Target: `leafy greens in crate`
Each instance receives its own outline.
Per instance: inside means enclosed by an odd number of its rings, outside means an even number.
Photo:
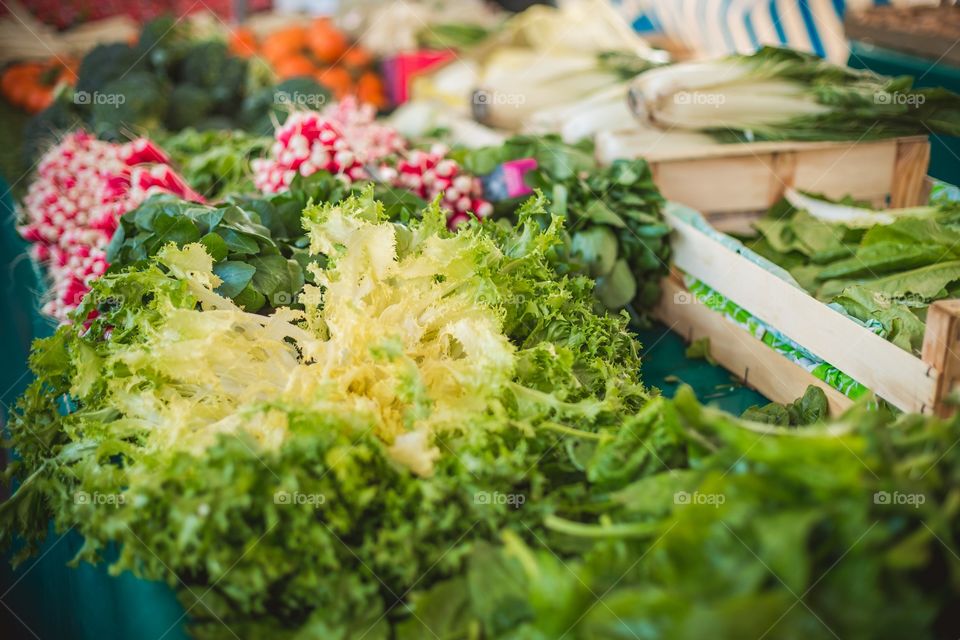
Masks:
[[[816,215],[785,200],[774,206],[765,217],[755,223],[759,236],[745,241],[750,248],[789,271],[801,286],[823,302],[839,304],[851,315],[865,322],[874,321],[882,327],[882,334],[893,343],[908,351],[919,353],[925,330],[926,310],[932,301],[960,296],[960,204],[948,202],[910,209],[875,212],[851,202],[833,203],[804,196],[799,196]]]
[[[659,300],[661,277],[666,274],[670,253],[667,225],[663,221],[661,211],[664,200],[654,184],[649,166],[642,160],[620,160],[603,167],[594,159],[592,143],[586,142],[570,145],[552,136],[515,136],[499,147],[457,151],[453,154],[469,172],[479,175],[490,173],[501,162],[530,157],[536,159],[538,167],[526,174],[527,185],[541,190],[549,201],[549,213],[567,217],[567,242],[558,252],[560,268],[587,275],[596,280],[596,295],[606,308],[616,310],[632,304],[641,315],[637,319],[645,320],[644,312]],[[510,215],[520,202],[516,199],[499,203],[497,213]]]

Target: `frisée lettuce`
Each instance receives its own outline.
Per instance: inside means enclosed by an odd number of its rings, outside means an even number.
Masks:
[[[19,487],[0,508],[0,548],[22,537],[21,559],[37,549],[52,519],[59,532],[74,527],[86,541],[77,559],[97,561],[103,549],[115,544],[121,553],[110,569],[167,581],[179,591],[202,637],[271,637],[388,638],[393,625],[410,616],[402,594],[459,573],[473,544],[510,528],[526,539],[546,534],[540,522],[550,513],[572,518],[589,503],[586,458],[604,455],[619,437],[630,452],[638,443],[622,426],[651,399],[639,379],[639,354],[624,315],[596,314],[590,279],[556,274],[554,253],[562,241],[562,218],[543,228],[544,200],[533,197],[512,226],[477,222],[453,234],[436,204],[407,224],[391,222],[370,191],[339,202],[308,206],[302,217],[310,242],[312,281],[298,295],[301,308],[278,307],[269,315],[250,313],[220,294],[211,256],[202,244],[168,245],[146,264],[107,275],[96,281],[71,324],[35,344],[30,363],[37,379],[17,404],[9,430],[20,457],[5,474]],[[496,495],[524,496],[524,502],[491,500]],[[112,495],[108,510],[95,498]]]

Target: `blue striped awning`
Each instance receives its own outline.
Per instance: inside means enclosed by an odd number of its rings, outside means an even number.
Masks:
[[[750,53],[763,45],[784,45],[795,49],[812,52],[838,63],[846,63],[849,51],[842,24],[844,10],[879,4],[888,4],[891,0],[611,0],[639,32],[660,32],[700,55],[717,56],[735,52]]]

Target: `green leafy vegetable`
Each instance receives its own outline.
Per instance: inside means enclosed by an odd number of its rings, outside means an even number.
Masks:
[[[219,200],[229,195],[255,193],[249,159],[265,154],[271,142],[270,138],[254,136],[239,130],[213,130],[199,131],[188,127],[176,134],[158,141],[190,186],[210,200]]]
[[[772,402],[764,406],[752,406],[745,410],[741,417],[747,420],[785,426],[805,426],[824,420],[828,414],[828,403],[825,393],[820,387],[809,384],[803,395],[792,403],[782,404]]]
[[[456,616],[460,627],[482,629],[481,634],[448,636],[518,639],[666,638],[692,640],[706,637],[729,638],[952,638],[960,629],[951,608],[958,592],[960,529],[957,524],[960,459],[955,451],[941,457],[955,439],[956,421],[865,411],[861,406],[834,423],[795,429],[746,422],[698,405],[688,387],[677,393],[668,429],[690,448],[690,467],[639,477],[618,491],[594,513],[576,520],[553,516],[545,518],[549,533],[530,543],[507,531],[499,547],[476,546],[471,553],[465,580],[458,576],[422,592],[415,601],[418,621],[404,638]],[[576,558],[564,557],[564,544],[580,544]]]
[[[801,209],[795,209],[785,201],[770,209],[766,217],[754,223],[760,235],[746,241],[749,247],[788,270],[802,286],[822,301],[838,303],[852,316],[864,321],[875,321],[881,324],[885,338],[906,350],[918,353],[922,344],[926,311],[931,302],[954,296],[960,281],[960,218],[956,203],[889,212],[886,220],[868,227],[821,220]],[[872,213],[865,208],[864,217]]]
[[[314,281],[299,293],[302,310],[280,307],[268,315],[251,314],[222,294],[225,285],[268,288],[256,278],[265,255],[217,263],[201,242],[162,245],[157,254],[98,278],[76,313],[79,321],[36,343],[30,362],[37,378],[19,403],[9,429],[20,457],[6,472],[20,487],[0,508],[0,547],[23,535],[22,559],[47,534],[49,521],[81,531],[86,542],[77,559],[96,561],[107,544],[121,549],[113,570],[167,581],[180,592],[198,637],[391,637],[396,631],[417,635],[411,607],[427,611],[430,601],[406,596],[463,573],[474,546],[508,528],[530,542],[545,534],[542,519],[552,513],[571,518],[591,507],[583,461],[611,486],[623,484],[622,474],[659,465],[643,443],[660,432],[656,413],[640,411],[650,398],[639,381],[639,354],[623,316],[596,315],[589,278],[557,274],[549,257],[563,240],[560,218],[541,229],[544,201],[533,198],[518,214],[518,227],[477,223],[453,235],[440,208],[432,205],[408,224],[391,223],[370,190],[339,203],[310,206],[305,215]],[[147,245],[159,240],[148,235],[171,220],[188,220],[201,238],[231,230],[230,252],[269,246],[266,234],[235,205],[168,213],[179,204],[157,199],[130,217]],[[683,460],[684,451],[663,448],[659,458]],[[460,620],[448,614],[446,624],[455,634]],[[466,589],[488,589],[489,582],[471,582]]]
[[[282,121],[290,111],[274,92],[270,72],[255,60],[246,60],[229,54],[226,43],[200,32],[189,22],[162,16],[144,25],[137,43],[132,45],[117,43],[97,46],[84,57],[79,67],[76,88],[61,93],[50,107],[35,116],[24,138],[24,153],[29,163],[33,162],[57,136],[74,127],[83,126],[103,139],[120,140],[148,133],[152,135],[189,128],[200,130],[245,129],[257,135],[270,135],[273,131],[271,116]],[[316,104],[320,104],[330,94],[315,82],[304,78],[297,90],[318,96]],[[208,158],[201,162],[227,163],[222,156],[216,159]]]
[[[597,296],[607,308],[617,310],[632,303],[639,314],[636,319],[642,324],[647,321],[646,313],[659,299],[661,278],[666,272],[669,256],[668,228],[661,215],[663,199],[653,182],[649,167],[644,160],[619,160],[608,166],[599,166],[594,158],[592,145],[587,141],[571,146],[552,136],[515,136],[506,141],[503,146],[459,151],[454,154],[467,170],[480,175],[491,172],[500,162],[529,157],[537,159],[537,168],[526,175],[527,184],[542,191],[550,201],[549,213],[567,217],[569,238],[557,256],[563,268],[589,275],[597,280]],[[509,200],[498,208],[508,215],[518,204]]]
[[[216,263],[212,268],[222,283],[217,290],[220,294],[237,302],[243,296],[242,306],[249,311],[257,311],[266,304],[271,307],[288,306],[304,285],[304,268],[293,256],[293,248],[277,242],[271,235],[271,229],[261,224],[258,213],[227,203],[214,207],[183,201],[168,195],[156,195],[122,217],[107,252],[113,274],[131,267],[144,267],[170,243],[180,247],[199,242]]]

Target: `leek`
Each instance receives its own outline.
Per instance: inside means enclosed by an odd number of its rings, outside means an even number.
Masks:
[[[737,55],[713,61],[684,63],[650,70],[637,77],[631,84],[628,98],[634,115],[643,123],[665,130],[679,129],[706,132],[725,142],[764,140],[820,140],[869,139],[933,133],[960,135],[960,97],[943,89],[912,89],[911,77],[890,78],[837,66],[809,54],[767,46],[751,56]]]

